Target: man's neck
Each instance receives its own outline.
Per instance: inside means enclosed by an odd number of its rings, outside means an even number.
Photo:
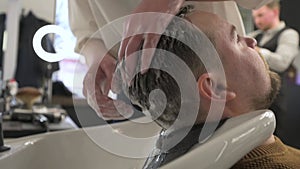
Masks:
[[[278,19],[276,19],[273,23],[271,27],[268,29],[273,29],[277,27],[278,27],[279,23],[280,25],[280,20]]]

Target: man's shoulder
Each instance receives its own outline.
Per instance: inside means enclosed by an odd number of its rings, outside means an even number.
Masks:
[[[283,33],[296,34],[298,34],[298,32],[293,28],[287,26],[287,28],[286,26],[282,32]]]
[[[300,42],[299,41],[299,34],[295,29],[288,27],[287,27],[280,33],[279,38],[279,40],[288,39],[294,41],[296,43]]]

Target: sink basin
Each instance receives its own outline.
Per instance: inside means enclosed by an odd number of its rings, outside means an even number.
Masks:
[[[109,139],[111,143],[107,145],[99,145],[104,143],[96,141],[105,138],[110,137],[112,132],[118,135],[127,135],[135,138],[144,137],[149,134],[150,140],[148,146],[144,145],[143,149],[145,154],[149,153],[154,145],[155,141],[155,137],[151,138],[151,136],[155,136],[161,128],[154,123],[146,124],[140,124],[128,121],[116,124],[93,127],[83,129],[69,130],[43,134],[11,140],[5,140],[5,144],[11,147],[11,150],[0,154],[0,163],[1,169],[81,169],[97,169],[101,168],[106,169],[120,169],[118,168],[127,169],[142,168],[145,158],[140,158],[130,157],[133,151],[141,152],[141,148],[134,144],[130,144],[119,148],[114,146],[126,154],[119,154],[116,152],[110,151],[110,145],[114,145],[118,143],[113,141],[113,139]],[[125,152],[130,152],[129,155]],[[135,155],[139,156],[140,154]]]
[[[129,121],[108,125],[56,132],[9,140],[5,140],[5,144],[11,147],[11,150],[0,153],[0,163],[1,169],[100,169],[141,169],[147,157],[153,148],[159,132],[161,128],[153,122],[147,123],[147,119],[143,117],[133,121]],[[196,168],[214,169],[225,168],[229,168],[248,152],[262,143],[273,133],[275,126],[275,115],[269,110],[260,110],[229,119],[204,143],[197,145],[190,151],[184,155],[160,168],[169,169]]]

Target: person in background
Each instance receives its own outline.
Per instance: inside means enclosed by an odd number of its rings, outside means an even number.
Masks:
[[[103,0],[92,1],[82,0],[69,0],[69,12],[70,26],[72,31],[77,38],[76,51],[85,56],[86,62],[89,68],[84,80],[84,87],[83,92],[92,108],[104,119],[119,119],[125,118],[117,111],[116,107],[119,107],[118,110],[122,109],[125,112],[132,113],[133,111],[130,105],[125,104],[122,100],[118,99],[115,100],[107,96],[112,85],[112,79],[115,69],[118,56],[119,47],[111,49],[106,49],[108,39],[104,37],[91,37],[94,33],[110,22],[125,15],[143,12],[160,12],[175,15],[186,0],[131,0],[125,1],[121,0],[117,1]],[[251,9],[261,6],[271,0],[240,0],[219,2],[198,2],[203,0],[195,0],[196,8],[200,8],[207,11],[214,12],[236,26],[239,33],[244,34],[244,27],[236,3]],[[131,37],[134,39],[124,39],[121,46],[119,54],[119,59],[123,58],[136,49],[143,39]],[[127,21],[125,26],[124,37],[138,27],[147,32],[147,19],[143,17],[140,21],[133,18]],[[169,22],[163,19],[151,24],[153,27],[164,25]],[[153,42],[150,36],[144,36],[146,42]],[[149,57],[146,62],[150,61],[152,57]],[[150,47],[157,43],[154,43],[147,46]],[[206,0],[213,1],[215,0]]]
[[[287,100],[286,102],[287,93],[285,92],[290,79],[292,79],[295,74],[292,64],[299,49],[299,35],[296,30],[286,26],[285,22],[280,20],[280,2],[277,0],[263,6],[260,8],[252,11],[254,21],[256,26],[259,29],[250,33],[249,36],[253,37],[257,40],[258,44],[256,49],[265,59],[272,70],[279,74],[282,80],[282,85],[279,95],[275,101],[270,108],[276,115],[277,119],[277,126],[275,134],[280,135],[280,130],[282,126],[281,122],[287,112]]]
[[[159,124],[163,129],[157,142],[155,152],[160,152],[156,155],[148,157],[144,167],[146,169],[154,169],[166,164],[176,158],[186,153],[194,145],[202,141],[199,138],[203,124],[208,115],[212,102],[219,104],[224,101],[226,106],[220,111],[223,120],[253,111],[268,108],[278,93],[280,86],[280,80],[277,74],[269,70],[269,67],[255,49],[256,45],[256,41],[252,38],[242,36],[238,34],[235,27],[214,14],[200,11],[194,11],[185,15],[185,20],[172,20],[165,33],[160,39],[150,65],[156,69],[149,68],[145,73],[140,72],[135,75],[127,93],[132,103],[139,106],[143,112],[148,112],[157,124]],[[264,169],[271,168],[290,168],[295,169],[300,167],[300,150],[284,145],[279,138],[271,135],[264,143],[250,152],[234,165],[232,168],[260,168]],[[188,101],[195,105],[193,94],[189,94],[187,100],[182,100],[183,91],[179,87],[178,81],[182,81],[191,89],[191,84],[195,82],[198,89],[196,93],[200,96],[200,101],[196,118],[189,133],[174,147],[170,149],[165,149],[169,143],[172,143],[187,125],[191,115],[191,111],[180,112],[182,107],[188,107]],[[220,72],[217,70],[219,66],[211,67],[207,67],[203,61],[203,56],[209,60],[213,60],[212,53],[208,52],[211,48],[215,48],[224,68],[226,79],[225,83],[221,78]],[[188,74],[183,69],[179,69],[180,65],[179,62],[174,62],[167,56],[170,51],[174,57],[177,57],[187,65],[192,74],[193,78],[187,78]],[[165,95],[166,101],[160,97],[151,98],[151,93],[155,90],[161,90]],[[176,70],[178,74],[183,73],[182,77],[176,80],[168,72],[162,71],[167,69]],[[206,43],[200,30],[207,36],[213,47]],[[139,70],[141,66],[141,57],[138,57],[138,63],[135,69]],[[174,123],[178,123],[180,120],[182,125],[174,127]],[[160,114],[158,114],[160,107],[164,107]],[[212,117],[209,122],[218,121]],[[189,47],[183,42],[190,41]],[[165,106],[160,104],[165,102]],[[123,60],[120,64],[124,64]]]

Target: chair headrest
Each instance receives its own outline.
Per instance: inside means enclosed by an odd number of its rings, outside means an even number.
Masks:
[[[256,147],[260,145],[265,141],[273,134],[276,124],[274,115],[272,111],[268,110],[259,110],[228,119],[219,129],[215,131],[213,135],[204,143],[194,146],[193,149],[184,155],[161,167],[163,169],[172,169],[193,168],[197,165],[197,168],[209,168],[213,169],[224,168],[229,168],[233,165],[240,159],[249,152]]]

